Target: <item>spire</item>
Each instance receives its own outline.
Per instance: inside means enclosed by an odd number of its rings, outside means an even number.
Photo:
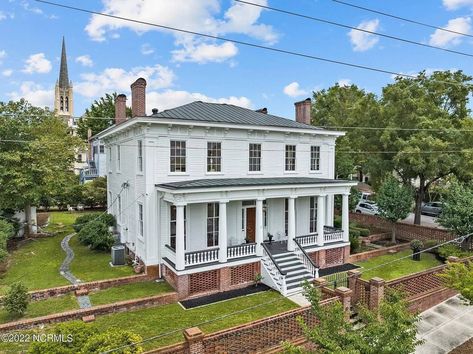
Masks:
[[[64,36],[63,35],[62,46],[61,61],[60,65],[59,82],[59,87],[64,88],[70,87],[69,86],[69,82],[67,64],[67,60],[65,42]]]

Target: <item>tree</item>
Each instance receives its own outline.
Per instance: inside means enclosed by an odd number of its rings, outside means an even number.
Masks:
[[[15,231],[14,227],[11,223],[4,219],[0,219],[0,262],[1,262],[6,258],[8,254],[7,249],[7,240],[15,235]]]
[[[97,334],[89,339],[82,350],[82,353],[97,353],[97,354],[109,351],[115,349],[112,353],[121,354],[136,354],[143,353],[143,349],[140,345],[134,343],[139,343],[143,340],[141,336],[130,331],[111,328],[106,332]]]
[[[346,317],[341,302],[336,302],[324,306],[320,305],[321,296],[319,290],[306,282],[304,286],[305,294],[312,306],[312,310],[319,321],[312,329],[300,319],[299,322],[303,329],[306,338],[317,346],[317,353],[358,354],[408,354],[414,352],[417,345],[421,343],[416,337],[418,316],[409,313],[407,303],[399,293],[389,291],[377,310],[370,310],[365,307],[359,307],[359,315],[363,325],[356,330]],[[292,353],[304,353],[309,352],[287,343],[285,352]]]
[[[463,184],[453,181],[443,197],[443,205],[442,212],[438,219],[439,224],[443,226],[458,236],[466,235],[472,233],[473,233],[473,184]]]
[[[106,177],[99,177],[84,185],[83,198],[84,204],[92,207],[95,206],[103,206],[107,205],[107,181]]]
[[[21,282],[17,282],[12,284],[2,300],[2,304],[8,313],[13,316],[21,316],[25,313],[28,306],[29,300],[29,295],[25,286]]]
[[[351,187],[350,191],[349,202],[349,210],[352,211],[356,208],[357,205],[360,201],[361,196],[361,192],[354,187]],[[340,195],[335,195],[334,201],[335,207],[336,209],[341,210],[342,208],[342,196]]]
[[[399,183],[394,177],[391,176],[387,178],[378,191],[377,196],[377,203],[380,210],[380,216],[392,223],[392,242],[396,243],[396,222],[405,218],[406,218],[411,210],[412,204],[412,196],[410,188]]]
[[[69,129],[64,121],[48,110],[34,107],[22,98],[19,102],[0,103],[0,157],[0,205],[4,208],[20,209],[24,210],[27,223],[25,230],[26,237],[31,231],[31,205],[38,203],[42,196],[57,194],[66,182],[66,176],[73,168],[75,150],[81,147],[80,139],[69,134]]]
[[[79,119],[77,132],[81,139],[88,141],[88,130],[90,129],[93,135],[95,135],[114,124],[115,110],[115,101],[118,94],[115,92],[111,94],[106,94],[91,104],[90,108],[86,109],[84,116]],[[126,109],[127,117],[131,117],[131,108],[127,107]],[[110,118],[108,119],[93,119],[98,117],[99,118]]]
[[[422,203],[426,194],[433,183],[453,175],[462,179],[472,178],[472,134],[473,121],[469,116],[469,95],[472,91],[472,77],[466,75],[461,71],[437,71],[428,76],[424,71],[414,78],[397,77],[394,83],[383,88],[381,103],[383,113],[378,121],[373,121],[372,126],[386,128],[372,134],[374,138],[372,148],[379,151],[389,151],[389,153],[373,154],[370,172],[374,178],[384,179],[385,175],[395,171],[404,184],[415,188],[415,224],[420,224]]]
[[[468,305],[473,305],[473,263],[469,262],[467,264],[458,262],[448,263],[447,267],[444,272],[438,275],[443,278],[447,287],[454,289],[460,292],[460,295],[470,304]]]

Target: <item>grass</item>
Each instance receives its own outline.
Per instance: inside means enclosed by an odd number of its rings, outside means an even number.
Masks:
[[[112,327],[130,330],[141,335],[143,339],[173,331],[173,333],[142,344],[145,350],[147,350],[176,343],[183,340],[182,330],[188,328],[197,326],[206,333],[210,333],[239,325],[280,313],[297,307],[298,306],[275,291],[268,291],[259,293],[188,310],[184,310],[179,304],[173,304],[121,313],[99,316],[96,321],[90,324],[97,332],[102,332]],[[10,351],[15,352],[25,351],[28,345],[24,343],[0,343],[0,352]],[[200,324],[205,321],[212,321],[206,324]],[[30,330],[21,333],[34,333]],[[45,330],[36,329],[37,333]],[[224,318],[220,317],[230,315]]]
[[[127,300],[140,298],[162,294],[173,291],[169,284],[165,282],[159,282],[149,281],[147,282],[141,282],[123,285],[94,292],[89,294],[90,299],[93,306],[112,303]]]
[[[0,323],[4,323],[25,318],[31,318],[43,316],[51,314],[56,313],[64,312],[70,310],[78,309],[79,307],[78,303],[74,295],[66,295],[59,297],[55,297],[43,300],[35,301],[29,303],[26,314],[22,317],[15,317],[10,315],[3,309],[0,310]]]
[[[443,264],[435,258],[435,256],[429,253],[421,253],[421,261],[415,261],[410,257],[398,261],[372,270],[365,271],[363,270],[379,266],[382,264],[393,261],[400,258],[412,255],[412,251],[409,249],[394,254],[390,254],[372,258],[368,260],[356,263],[358,266],[365,268],[361,269],[362,273],[362,278],[367,280],[375,277],[379,277],[387,281],[418,272]]]

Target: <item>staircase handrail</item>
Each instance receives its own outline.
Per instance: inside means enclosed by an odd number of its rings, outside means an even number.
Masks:
[[[298,256],[301,255],[303,264],[308,267],[310,272],[312,273],[315,278],[318,278],[318,274],[319,268],[309,256],[307,253],[296,238],[295,237],[294,241],[296,248],[301,252],[295,252],[298,257],[301,258],[301,257]]]
[[[281,275],[285,276],[287,273],[281,270],[281,269],[276,261],[273,257],[265,243],[261,243],[262,246],[265,251],[266,255],[267,254],[271,261],[274,265]]]

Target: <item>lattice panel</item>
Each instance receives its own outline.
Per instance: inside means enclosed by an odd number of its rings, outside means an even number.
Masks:
[[[325,261],[327,266],[331,266],[341,264],[343,264],[343,248],[336,248],[332,249],[326,250]]]
[[[362,304],[366,306],[369,306],[370,294],[369,284],[365,284],[360,281],[357,281],[356,288],[356,302],[360,304]]]
[[[231,285],[236,285],[244,283],[246,283],[254,281],[257,270],[256,265],[257,264],[253,263],[252,264],[248,264],[234,267],[231,268],[230,273],[230,277]]]
[[[404,292],[408,298],[424,293],[433,291],[438,289],[444,287],[443,280],[437,275],[441,272],[438,271],[424,274],[418,276],[409,278],[393,284],[388,284],[388,287]]]
[[[217,269],[210,271],[192,274],[189,277],[189,294],[193,294],[215,290],[219,290],[219,273]]]

